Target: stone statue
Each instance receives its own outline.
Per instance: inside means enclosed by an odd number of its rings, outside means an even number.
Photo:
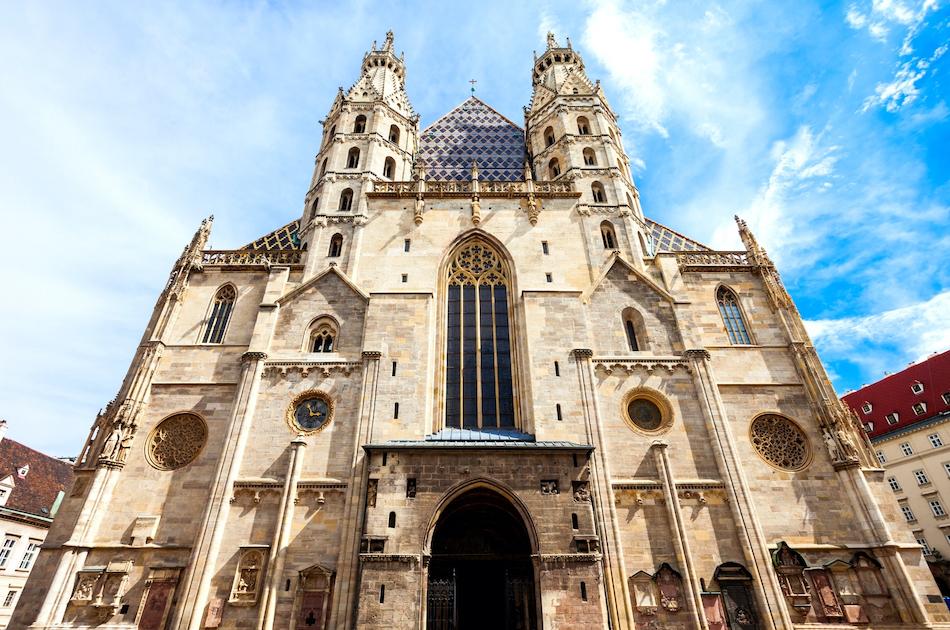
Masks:
[[[823,433],[823,438],[830,456],[833,462],[837,462],[841,461],[841,455],[836,441],[829,431],[825,430]]]

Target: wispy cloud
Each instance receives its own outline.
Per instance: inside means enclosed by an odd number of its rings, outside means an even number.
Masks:
[[[875,88],[875,94],[866,98],[860,111],[865,112],[877,105],[882,105],[888,111],[893,113],[916,101],[920,93],[919,82],[927,75],[928,69],[946,53],[948,45],[944,44],[936,49],[928,59],[915,59],[900,63],[892,81],[877,84]]]

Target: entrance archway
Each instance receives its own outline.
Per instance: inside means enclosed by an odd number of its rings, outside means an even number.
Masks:
[[[533,568],[531,561],[532,543],[522,517],[509,500],[491,489],[480,487],[468,491],[454,499],[443,509],[432,535],[427,596],[427,630],[536,630],[536,597]]]

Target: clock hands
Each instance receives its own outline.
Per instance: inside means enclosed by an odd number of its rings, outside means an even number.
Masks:
[[[319,410],[315,411],[312,407],[312,403],[306,403],[306,407],[309,413],[309,417],[320,417],[325,414]]]

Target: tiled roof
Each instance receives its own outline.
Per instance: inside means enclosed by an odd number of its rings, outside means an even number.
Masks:
[[[534,436],[511,429],[496,429],[476,430],[452,428],[445,428],[436,433],[425,436],[423,440],[392,440],[379,444],[365,445],[365,449],[431,449],[436,448],[467,449],[495,449],[514,450],[531,449],[564,450],[593,450],[592,446],[566,441],[537,441]]]
[[[489,181],[522,181],[526,156],[524,131],[519,127],[473,95],[450,112],[436,121],[421,133],[419,143],[419,157],[426,170],[428,180],[470,180],[473,162],[479,167],[479,179]]]
[[[5,505],[6,508],[35,515],[44,518],[50,518],[50,511],[60,491],[65,491],[72,482],[73,468],[71,464],[44,454],[8,438],[3,438],[0,442],[0,480],[11,476],[15,486]],[[18,471],[28,466],[29,470],[24,477],[20,477]]]
[[[872,438],[883,436],[926,421],[941,413],[950,411],[950,350],[913,364],[898,372],[843,396],[842,400],[854,411],[866,428],[870,425],[868,435]],[[887,420],[887,415],[897,413],[897,421],[892,424]],[[919,414],[913,409],[916,404],[922,404]],[[919,392],[915,391],[915,384],[919,385]],[[871,408],[865,412],[865,404]]]
[[[710,248],[671,229],[650,219],[646,219],[646,224],[650,229],[653,242],[653,247],[655,252],[666,251],[666,252],[689,251],[709,251]]]
[[[299,225],[299,220],[294,220],[286,225],[263,236],[248,244],[241,248],[242,249],[282,250],[291,249],[297,249],[299,246],[299,239],[298,235]]]

